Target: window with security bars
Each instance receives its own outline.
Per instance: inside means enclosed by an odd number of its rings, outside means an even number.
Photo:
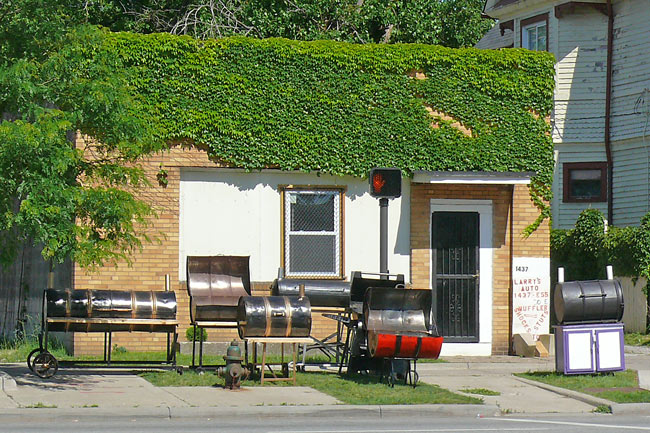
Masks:
[[[341,190],[314,189],[306,190],[289,190],[284,190],[284,262],[285,272],[288,277],[341,277]]]

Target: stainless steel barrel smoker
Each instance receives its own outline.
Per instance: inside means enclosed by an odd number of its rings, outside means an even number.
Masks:
[[[600,280],[563,282],[563,268],[559,273],[558,283],[555,288],[554,297],[554,309],[558,324],[555,328],[556,370],[568,374],[589,374],[599,372],[621,371],[625,369],[623,332],[625,327],[621,321],[624,309],[623,293],[620,282],[613,278],[611,267],[608,267],[608,280]]]
[[[176,300],[174,291],[97,290],[69,290],[46,289],[43,296],[42,313],[42,324],[39,348],[32,351],[29,355],[27,361],[29,368],[40,377],[45,378],[53,376],[58,370],[58,360],[47,350],[49,332],[104,332],[104,362],[110,365],[111,355],[112,333],[121,331],[132,332],[160,332],[167,333],[167,357],[164,362],[175,366],[175,346],[177,339]]]
[[[190,323],[194,328],[194,333],[192,355],[192,367],[196,367],[195,360],[197,334],[199,342],[199,368],[203,368],[203,328],[227,328],[238,329],[237,312],[240,298],[251,294],[249,262],[249,256],[235,256],[219,255],[217,256],[188,256],[186,262],[187,289],[190,300]]]
[[[254,365],[257,365],[257,343],[261,343],[263,348],[260,369],[260,377],[262,385],[266,381],[281,381],[290,380],[296,383],[297,358],[297,344],[309,342],[312,321],[310,300],[304,295],[304,288],[301,288],[297,296],[250,296],[240,298],[237,314],[239,337],[253,343],[254,355]],[[280,363],[284,377],[278,377],[271,367],[272,364],[266,362],[267,343],[280,344],[282,351],[282,358]],[[289,344],[292,349],[293,361],[290,375],[289,363],[284,362],[284,344]],[[265,378],[266,366],[273,376],[272,378]]]
[[[282,337],[286,338],[297,337],[309,337],[311,329],[311,307],[309,299],[305,297],[271,296],[250,296],[240,298],[238,309],[238,329],[240,338],[244,339],[252,337]]]
[[[339,280],[329,280],[285,278],[281,268],[278,278],[271,285],[271,296],[299,296],[300,288],[304,288],[304,294],[309,300],[311,307],[312,313],[319,313],[326,317],[338,320],[336,331],[324,337],[310,336],[311,342],[301,346],[301,361],[298,366],[303,369],[306,367],[306,354],[311,351],[316,351],[327,357],[327,361],[318,363],[322,365],[336,365],[340,363],[344,348],[344,332],[343,321],[348,320],[350,312],[351,290],[351,281]]]

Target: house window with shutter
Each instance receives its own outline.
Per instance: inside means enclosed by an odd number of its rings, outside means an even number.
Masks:
[[[283,246],[282,257],[286,277],[337,278],[342,276],[342,216],[343,190],[338,188],[284,188],[283,193]]]
[[[607,198],[607,181],[606,172],[607,164],[604,162],[583,162],[579,163],[563,163],[563,202],[605,202]]]
[[[521,47],[531,50],[538,51],[548,51],[548,14],[543,14],[525,19],[520,22],[520,35]]]

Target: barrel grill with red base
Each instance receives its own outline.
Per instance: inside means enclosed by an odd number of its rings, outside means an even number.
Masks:
[[[395,357],[416,359],[420,358],[429,359],[437,359],[440,353],[443,341],[443,337],[408,335],[400,335],[388,333],[384,333],[368,332],[368,345],[371,357],[376,358],[391,358]]]
[[[360,313],[358,304],[352,303],[351,307],[357,310],[350,321],[350,331],[347,339],[346,350],[349,354],[348,373],[371,371],[379,371],[391,385],[400,379],[409,380],[414,387],[417,383],[418,377],[416,369],[418,359],[437,359],[440,353],[444,337],[439,336],[432,313],[432,290],[405,289],[403,275],[367,274],[355,272],[351,281],[352,299],[363,299]]]

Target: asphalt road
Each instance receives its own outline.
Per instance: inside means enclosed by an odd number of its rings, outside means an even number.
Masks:
[[[595,414],[568,416],[520,416],[512,415],[501,417],[469,418],[449,417],[408,417],[392,416],[388,418],[370,417],[342,417],[294,416],[289,417],[269,416],[251,416],[242,419],[230,418],[219,419],[201,418],[183,418],[171,419],[144,417],[123,417],[115,419],[95,419],[91,417],[57,416],[53,418],[16,415],[8,418],[0,413],[0,431],[16,433],[29,432],[126,432],[187,433],[213,431],[218,432],[259,433],[422,433],[465,432],[556,432],[577,433],[650,431],[650,414],[646,416],[618,416]]]

